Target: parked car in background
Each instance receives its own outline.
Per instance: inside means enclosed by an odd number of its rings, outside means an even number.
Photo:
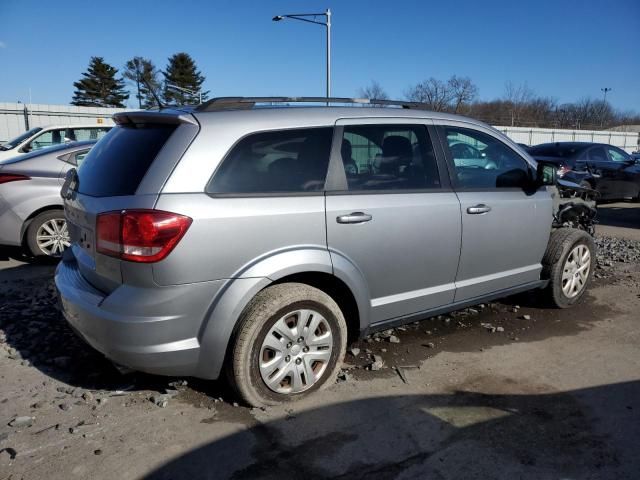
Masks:
[[[63,210],[63,204],[60,192],[66,173],[70,168],[79,166],[96,141],[84,141],[55,146],[25,154],[0,162],[0,245],[26,246],[33,256],[60,256],[62,252],[70,243]]]
[[[26,153],[61,144],[77,141],[94,141],[103,137],[112,127],[110,126],[94,124],[96,125],[80,125],[36,127],[0,145],[0,162],[5,159]]]
[[[622,149],[608,144],[581,142],[557,142],[537,145],[529,149],[528,153],[536,159],[558,164],[558,177],[598,190],[601,200],[640,199],[640,162]]]
[[[88,343],[120,365],[151,373],[214,379],[225,373],[244,402],[256,406],[281,403],[307,395],[334,381],[349,341],[364,333],[406,323],[525,290],[540,288],[554,306],[569,307],[583,296],[594,269],[593,206],[576,192],[566,201],[556,182],[556,166],[535,161],[499,131],[473,119],[421,110],[400,101],[393,104],[410,108],[270,107],[265,104],[320,101],[306,98],[221,98],[199,106],[115,114],[116,127],[94,147],[80,168],[70,170],[62,190],[71,242],[57,268],[55,279],[66,319]]]

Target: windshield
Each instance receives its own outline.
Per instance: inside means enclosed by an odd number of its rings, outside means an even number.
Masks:
[[[31,129],[24,133],[10,140],[4,144],[0,146],[0,150],[9,150],[14,148],[24,141],[26,139],[32,136],[43,129],[39,127]]]

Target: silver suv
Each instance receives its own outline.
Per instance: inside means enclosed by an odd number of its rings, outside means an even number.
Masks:
[[[273,104],[318,100],[307,98],[240,98],[216,98],[199,107],[115,114],[116,127],[97,143],[79,168],[70,172],[62,189],[72,245],[64,254],[55,277],[66,319],[87,342],[115,362],[144,372],[215,379],[225,372],[240,396],[251,406],[274,404],[307,395],[334,380],[349,341],[360,335],[529,289],[543,288],[557,307],[570,306],[582,296],[593,270],[595,254],[590,229],[594,209],[575,192],[565,199],[555,186],[555,165],[538,164],[507,137],[483,123],[462,117],[425,111],[415,104],[375,101],[385,107],[278,107]]]

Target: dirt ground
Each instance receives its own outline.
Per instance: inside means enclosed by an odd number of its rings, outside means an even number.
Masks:
[[[432,319],[364,339],[352,345],[339,380],[325,392],[298,403],[264,410],[239,407],[223,383],[119,373],[110,363],[88,347],[68,329],[55,306],[52,265],[23,263],[19,250],[0,250],[0,479],[148,478],[275,479],[347,478],[352,479],[489,479],[637,479],[640,473],[640,263],[614,262],[599,269],[587,297],[570,310],[544,308],[535,294],[525,294]],[[633,219],[640,207],[608,205],[599,233],[634,239],[640,227]],[[383,369],[369,370],[373,354],[382,356]]]

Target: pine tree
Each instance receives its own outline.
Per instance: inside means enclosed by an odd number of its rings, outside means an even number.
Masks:
[[[159,72],[151,60],[137,56],[125,63],[125,68],[123,73],[123,77],[130,81],[135,86],[136,90],[135,98],[137,98],[139,108],[151,108],[158,105],[149,87],[157,94],[160,95],[161,84],[159,77]]]
[[[166,70],[162,72],[165,78],[165,86],[163,95],[167,104],[197,104],[199,100],[199,95],[193,95],[170,88],[170,85],[172,85],[195,92],[201,92],[203,102],[207,99],[209,91],[201,91],[205,78],[197,68],[195,62],[189,54],[182,52],[170,57]]]
[[[84,78],[74,83],[75,91],[71,104],[79,106],[112,107],[125,107],[123,102],[127,100],[129,96],[125,89],[124,79],[116,77],[118,70],[114,67],[104,62],[103,57],[92,57],[87,72],[82,74]]]

